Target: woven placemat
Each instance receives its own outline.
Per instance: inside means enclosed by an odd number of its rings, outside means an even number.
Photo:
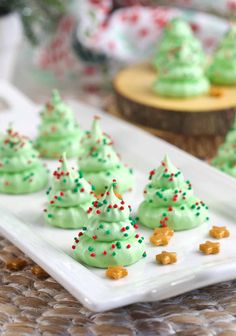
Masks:
[[[72,336],[96,335],[100,336],[121,335],[145,335],[166,336],[171,335],[188,336],[236,336],[236,281],[226,282],[195,291],[170,299],[160,302],[135,304],[122,308],[102,313],[93,313],[85,308],[53,279],[46,274],[40,267],[36,265],[26,256],[7,240],[0,237],[0,336],[26,336],[30,335],[57,336]]]

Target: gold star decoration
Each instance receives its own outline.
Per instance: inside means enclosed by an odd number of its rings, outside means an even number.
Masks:
[[[229,237],[230,233],[228,229],[224,226],[220,227],[216,226],[214,226],[210,229],[209,234],[210,236],[217,239],[221,239],[224,238]]]
[[[106,276],[111,279],[117,280],[124,277],[128,275],[128,273],[127,269],[126,269],[122,266],[109,266],[107,270],[106,271]]]
[[[175,232],[167,227],[161,227],[163,228],[158,228],[154,230],[153,234],[150,238],[150,242],[155,245],[157,246],[161,246],[168,245],[169,242],[174,233]]]
[[[216,254],[220,252],[220,244],[219,242],[215,242],[207,241],[204,243],[199,245],[199,250],[205,254],[207,255],[212,254]]]
[[[162,251],[161,253],[156,255],[156,259],[157,263],[164,265],[176,263],[177,261],[177,256],[176,252],[172,252]]]

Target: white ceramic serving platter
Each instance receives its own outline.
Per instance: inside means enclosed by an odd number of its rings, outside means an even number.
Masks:
[[[147,243],[147,257],[128,268],[129,276],[118,281],[113,281],[106,278],[103,270],[88,268],[78,263],[70,256],[73,239],[77,234],[77,230],[63,230],[49,227],[43,223],[43,210],[46,200],[45,191],[25,196],[16,196],[0,195],[0,232],[26,253],[60,283],[85,306],[94,311],[102,311],[140,301],[151,301],[164,299],[187,291],[218,282],[236,278],[236,213],[236,181],[195,158],[157,138],[123,121],[119,120],[85,104],[75,102],[71,102],[79,121],[84,129],[89,128],[94,114],[102,116],[102,129],[111,134],[118,152],[122,153],[123,160],[135,169],[136,187],[132,193],[125,195],[125,199],[131,204],[135,210],[142,199],[142,191],[147,181],[149,171],[158,165],[166,152],[175,164],[184,172],[186,178],[192,181],[195,193],[203,199],[210,207],[210,222],[193,230],[176,233],[167,247],[153,247],[149,243],[150,230],[140,228],[141,233],[145,236]],[[0,82],[0,105],[3,98],[9,105],[9,109],[0,111],[0,130],[4,131],[9,121],[13,121],[16,129],[23,132],[28,136],[35,137],[37,126],[39,121],[38,116],[39,107],[14,88],[8,84]],[[222,252],[217,255],[204,256],[198,250],[198,245],[208,239],[208,230],[212,225],[227,226],[231,233],[230,237],[220,241]],[[155,261],[155,255],[163,250],[178,252],[178,261],[175,265],[163,266],[157,265]],[[48,162],[50,170],[56,166],[56,162]]]

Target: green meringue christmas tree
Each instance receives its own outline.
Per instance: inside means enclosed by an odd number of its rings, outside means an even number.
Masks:
[[[52,186],[47,190],[48,200],[48,204],[45,210],[45,219],[48,224],[59,227],[69,229],[73,229],[82,227],[87,222],[91,212],[88,210],[91,204],[95,199],[92,187],[83,177],[82,172],[77,169],[68,166],[65,154],[59,161],[61,165],[53,172]]]
[[[0,144],[0,192],[11,194],[20,194],[36,192],[46,187],[48,182],[48,170],[41,162],[39,158],[39,154],[33,147],[32,142],[27,137],[22,135],[17,132],[10,126],[7,131],[6,135],[2,136]]]
[[[155,92],[162,96],[183,98],[201,95],[207,92],[209,88],[209,84],[207,79],[204,74],[205,58],[201,44],[194,36],[188,24],[184,21],[178,18],[175,18],[168,23],[164,30],[162,39],[156,53],[154,61],[154,65],[158,71],[158,77],[154,84],[154,88]]]
[[[236,25],[232,25],[225,35],[213,57],[213,61],[208,70],[208,76],[210,80],[213,84],[224,85],[236,85]]]
[[[126,204],[124,200],[117,197],[114,192],[114,188],[116,188],[116,183],[112,183],[111,185],[99,201],[94,202],[90,209],[92,215],[83,229],[78,235],[73,246],[72,246],[74,258],[81,262],[93,267],[104,268],[117,265],[127,266],[136,262],[146,255],[145,248],[144,238],[137,233],[138,226],[131,216],[131,207]]]
[[[95,118],[92,125],[91,131],[87,132],[81,141],[81,154],[78,160],[81,170],[84,174],[84,176],[91,184],[95,186],[95,191],[97,195],[105,191],[115,178],[117,181],[117,192],[121,194],[133,187],[133,174],[132,170],[122,163],[120,158],[113,148],[111,138],[102,132],[99,123],[99,118]]]
[[[217,154],[212,161],[211,164],[222,171],[234,177],[236,177],[236,118],[234,122],[234,123],[230,130],[229,130],[227,134],[224,142],[218,149],[218,150]]]
[[[46,105],[41,113],[41,119],[42,121],[39,127],[39,133],[38,137],[36,141],[36,146],[40,153],[42,157],[51,158],[60,158],[65,151],[68,157],[74,157],[78,156],[80,148],[80,141],[82,134],[81,130],[75,119],[74,114],[72,110],[67,104],[62,101],[60,96],[57,90],[52,91],[52,97],[50,102],[46,104]]]
[[[173,165],[168,157],[166,155],[159,168],[152,170],[149,177],[150,181],[144,190],[144,200],[139,207],[138,214],[141,223],[146,226],[152,228],[164,227],[167,226],[176,231],[191,229],[203,223],[208,220],[208,207],[198,198],[194,195],[191,183],[185,180],[182,172]]]

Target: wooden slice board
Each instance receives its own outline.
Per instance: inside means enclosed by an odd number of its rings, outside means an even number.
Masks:
[[[156,129],[150,127],[146,127],[140,124],[135,123],[135,125],[140,127],[145,130],[162,139],[188,152],[189,153],[202,159],[208,159],[214,157],[220,144],[222,144],[224,140],[224,136],[220,135],[195,135],[179,134],[174,132],[170,132]],[[118,109],[115,101],[112,99],[107,107],[107,112],[118,117],[127,121],[128,119],[123,116]]]
[[[148,64],[138,64],[140,65],[131,66],[120,71],[116,76],[113,83],[118,109],[123,116],[131,121],[138,123],[144,126],[177,133],[193,135],[208,135],[225,134],[232,124],[236,109],[236,87],[224,87],[212,88],[209,94],[197,97],[184,99],[176,99],[161,97],[156,94],[152,88],[157,75],[154,69]]]

